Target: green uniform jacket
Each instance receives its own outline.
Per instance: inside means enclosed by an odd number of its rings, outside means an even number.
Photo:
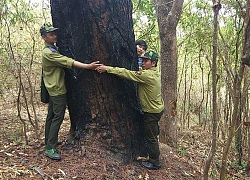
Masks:
[[[73,63],[75,60],[71,58],[64,56],[60,54],[55,46],[47,43],[45,43],[45,46],[42,52],[42,64],[43,70],[44,82],[50,96],[55,96],[64,94],[67,92],[65,82],[65,73],[63,68],[72,68]]]
[[[161,77],[159,72],[156,67],[151,68],[147,70],[137,71],[131,71],[124,68],[113,67],[107,66],[107,72],[110,73],[114,74],[120,77],[121,77],[138,82],[138,92],[141,105],[144,112],[153,113],[157,113],[161,112],[164,108],[164,104],[163,100],[161,96]]]

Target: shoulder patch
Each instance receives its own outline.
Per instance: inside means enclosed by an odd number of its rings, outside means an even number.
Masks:
[[[52,46],[48,48],[53,52],[56,52],[57,51],[55,47]]]
[[[142,73],[142,71],[135,71],[136,76],[137,75],[141,75]]]

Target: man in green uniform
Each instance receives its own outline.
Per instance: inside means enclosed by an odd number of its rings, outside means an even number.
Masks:
[[[162,166],[159,159],[160,153],[158,139],[159,131],[159,127],[158,123],[163,113],[164,108],[164,104],[163,100],[161,96],[161,76],[159,72],[156,67],[158,60],[158,54],[152,51],[149,51],[140,57],[143,59],[142,66],[142,71],[131,71],[124,68],[115,67],[107,66],[103,65],[98,67],[96,70],[100,73],[106,72],[117,75],[117,76],[138,82],[138,93],[143,112],[144,112],[144,129],[145,135],[149,148],[148,152],[149,156],[149,161],[142,161],[142,166],[149,169],[158,169]]]
[[[74,60],[74,59],[64,56],[59,53],[57,47],[54,45],[57,41],[56,30],[59,28],[55,28],[50,24],[44,24],[40,29],[41,36],[45,42],[45,46],[42,51],[42,59],[43,75],[44,83],[48,91],[50,97],[47,116],[45,126],[45,155],[51,159],[60,160],[61,158],[56,149],[56,147],[58,140],[58,134],[59,130],[64,118],[66,106],[66,91],[67,93],[65,82],[65,75],[64,68],[70,68],[75,67],[85,69],[90,69],[94,70],[100,65],[98,61],[90,64],[85,64]]]

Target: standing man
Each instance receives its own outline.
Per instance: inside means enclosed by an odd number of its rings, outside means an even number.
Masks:
[[[147,43],[143,40],[137,40],[135,41],[137,53],[138,59],[138,66],[139,70],[142,70],[142,58],[139,57],[142,56],[145,54],[148,47]]]
[[[102,65],[95,69],[100,73],[106,72],[117,75],[117,76],[138,82],[138,90],[139,98],[142,108],[144,115],[144,129],[145,135],[149,148],[148,147],[149,161],[142,161],[142,166],[148,169],[158,169],[162,166],[159,159],[160,153],[158,140],[159,130],[159,125],[158,123],[163,113],[164,108],[164,104],[163,100],[161,96],[161,76],[159,72],[156,67],[158,60],[158,54],[152,51],[148,51],[144,56],[140,56],[142,59],[142,71],[131,71],[124,68],[114,67]]]
[[[56,147],[58,140],[58,134],[59,130],[64,118],[66,106],[66,91],[67,93],[65,82],[65,75],[64,68],[70,68],[75,67],[85,69],[90,69],[94,70],[100,65],[98,61],[87,64],[76,61],[74,59],[64,56],[59,53],[57,48],[54,44],[58,41],[57,40],[56,30],[59,29],[54,27],[50,24],[44,24],[40,29],[41,35],[45,43],[45,46],[42,51],[42,59],[43,75],[44,83],[48,92],[50,97],[48,109],[48,113],[46,118],[45,129],[45,156],[55,160],[60,160],[61,158],[56,149]]]

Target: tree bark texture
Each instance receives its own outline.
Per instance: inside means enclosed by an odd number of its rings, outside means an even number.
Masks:
[[[171,146],[176,146],[177,144],[178,131],[177,130],[177,117],[176,113],[177,95],[177,51],[176,28],[178,23],[181,15],[182,11],[183,0],[177,0],[173,1],[165,0],[154,0],[158,21],[161,45],[161,49],[160,53],[161,59],[162,86],[162,92],[165,105],[165,108],[163,116],[160,122],[161,132],[160,137],[160,141],[166,143]]]
[[[66,70],[66,77],[68,104],[71,122],[71,127],[75,133],[75,137],[82,137],[83,134],[92,134],[109,149],[118,154],[123,154],[122,158],[126,161],[130,161],[141,149],[145,149],[141,126],[142,120],[142,113],[137,94],[137,86],[134,82],[122,79],[110,74],[99,74],[95,71],[87,70],[74,69],[72,70]],[[85,63],[89,63],[97,60],[106,65],[124,67],[132,70],[136,69],[136,52],[135,39],[133,30],[132,11],[132,2],[127,0],[121,0],[117,1],[113,0],[51,0],[52,14],[52,18],[54,26],[59,28],[58,33],[58,45],[60,53],[78,60]]]

